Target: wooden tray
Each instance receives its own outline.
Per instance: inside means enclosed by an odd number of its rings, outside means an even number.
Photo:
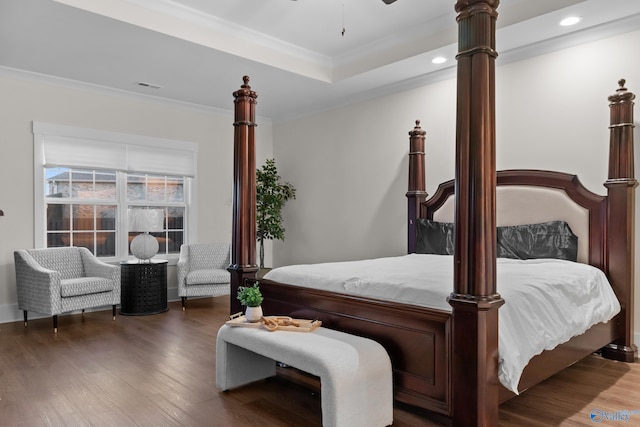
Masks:
[[[322,322],[319,320],[295,319],[284,316],[265,316],[266,319],[273,319],[282,318],[291,320],[297,322],[299,326],[288,325],[286,326],[278,326],[277,331],[288,331],[307,332],[311,332],[321,326]],[[247,322],[245,316],[241,315],[226,322],[226,325],[243,327],[260,328],[266,329],[261,321],[255,322]]]

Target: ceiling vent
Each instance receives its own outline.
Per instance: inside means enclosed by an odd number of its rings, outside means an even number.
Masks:
[[[138,84],[136,85],[143,87],[154,89],[161,89],[162,87],[162,86],[155,84],[147,82],[143,82],[141,81],[136,83]]]

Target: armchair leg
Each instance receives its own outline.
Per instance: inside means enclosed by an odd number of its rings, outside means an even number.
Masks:
[[[115,322],[116,318],[116,305],[114,305],[116,304],[112,305],[112,317]]]
[[[182,310],[185,311],[186,309],[185,303],[187,298],[185,297],[181,297],[182,305]]]
[[[27,310],[23,310],[24,325],[26,328],[27,324],[27,319],[28,315],[27,314]]]
[[[53,321],[54,333],[57,334],[58,330],[58,316],[56,315],[53,316]]]
[[[85,309],[82,309],[81,315],[83,316],[81,317],[84,317],[85,311]]]

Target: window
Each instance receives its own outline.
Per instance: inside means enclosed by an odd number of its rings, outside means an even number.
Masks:
[[[55,167],[46,169],[45,174],[46,221],[46,247],[73,246],[81,246],[85,247],[98,256],[116,256],[116,221],[118,204],[116,186],[116,171],[74,170],[67,168]]]
[[[34,123],[36,207],[35,247],[84,246],[98,256],[122,259],[130,256],[129,243],[141,231],[129,230],[127,211],[134,209],[152,209],[162,211],[162,226],[150,233],[159,241],[159,253],[166,258],[177,258],[181,244],[193,240],[195,217],[194,202],[189,196],[195,180],[195,144],[185,142],[111,133],[39,123]]]
[[[179,254],[180,247],[184,241],[184,229],[186,208],[184,194],[184,178],[163,176],[128,174],[126,186],[127,190],[127,208],[138,208],[159,209],[164,212],[163,231],[150,233],[157,238],[159,245],[159,253],[170,254]],[[139,232],[129,231],[129,242],[133,239]]]

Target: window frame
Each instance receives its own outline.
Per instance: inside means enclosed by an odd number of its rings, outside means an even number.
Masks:
[[[34,248],[47,248],[46,203],[45,172],[47,166],[45,160],[45,145],[48,138],[73,138],[100,143],[102,147],[109,147],[111,143],[116,148],[130,148],[138,152],[142,150],[153,150],[155,154],[164,152],[169,153],[178,150],[192,156],[192,166],[185,161],[186,166],[191,168],[188,176],[169,173],[163,174],[167,176],[184,176],[185,222],[183,243],[197,243],[197,198],[193,196],[197,193],[197,159],[198,145],[192,142],[121,133],[53,124],[33,121],[34,147]],[[114,257],[99,257],[106,262],[115,262],[135,258],[128,254],[128,239],[127,206],[141,205],[127,201],[126,173],[139,174],[163,175],[162,172],[155,171],[114,169],[116,173],[116,203],[118,211],[116,222],[116,253]],[[91,169],[95,170],[106,169],[87,166],[56,164],[54,165],[74,169]],[[175,263],[180,256],[176,254],[162,254],[156,255]]]

